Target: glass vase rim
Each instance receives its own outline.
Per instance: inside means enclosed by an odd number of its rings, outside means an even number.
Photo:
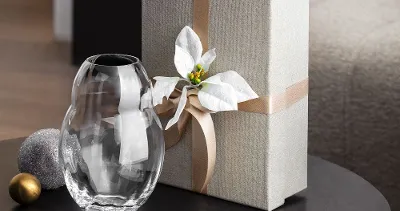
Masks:
[[[89,57],[84,61],[88,63],[91,65],[99,67],[121,67],[128,66],[137,65],[141,63],[140,59],[135,56],[129,55],[130,54],[112,53],[103,53],[99,54],[96,54]],[[110,65],[100,64],[96,63],[96,61],[99,57],[103,57],[105,56],[109,56],[122,57],[122,58],[130,60],[130,62],[126,64],[120,65]],[[97,59],[94,61],[92,60]]]

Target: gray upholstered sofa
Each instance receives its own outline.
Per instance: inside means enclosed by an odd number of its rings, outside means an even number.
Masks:
[[[310,153],[326,158],[359,174],[376,186],[387,198],[394,211],[400,210],[400,0],[310,0],[310,102],[309,149]]]

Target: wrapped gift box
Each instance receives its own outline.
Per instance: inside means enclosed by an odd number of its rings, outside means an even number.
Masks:
[[[175,40],[181,29],[187,25],[191,26],[194,20],[194,10],[208,10],[208,47],[217,49],[217,57],[210,70],[210,75],[229,70],[235,70],[246,80],[258,95],[263,96],[283,95],[299,82],[308,82],[308,39],[309,9],[308,0],[208,0],[208,8],[197,8],[193,5],[205,0],[143,0],[142,5],[142,60],[150,76],[175,76],[174,58]],[[216,163],[214,173],[205,193],[220,198],[267,210],[272,210],[284,204],[284,200],[307,187],[307,146],[308,100],[306,95],[282,109],[269,115],[243,112],[222,112],[213,115],[216,137]],[[192,134],[191,127],[187,127],[186,131],[179,143],[166,151],[164,166],[160,182],[192,191]]]

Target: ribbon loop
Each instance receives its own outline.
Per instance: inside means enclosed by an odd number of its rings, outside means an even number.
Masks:
[[[201,111],[194,107],[190,106],[186,109],[193,117],[192,120],[192,162],[192,187],[194,191],[201,193],[207,193],[207,186],[211,180],[214,171],[216,159],[216,142],[214,126],[212,119],[210,114]]]
[[[176,124],[164,132],[164,136],[166,149],[171,148],[179,142],[185,130],[187,124],[192,116],[192,166],[193,164],[192,173],[192,187],[194,191],[201,193],[206,193],[208,185],[212,177],[215,168],[216,152],[216,142],[214,125],[210,113],[203,107],[201,105],[196,95],[198,91],[194,90],[190,90],[186,96],[180,96],[189,98],[184,110]],[[175,110],[178,104],[179,96],[174,95],[168,100],[163,98],[163,104],[157,106],[156,110],[159,115],[168,116],[172,116],[171,111]],[[175,93],[179,93],[178,89]]]
[[[185,131],[186,126],[191,117],[189,113],[188,112],[184,110],[181,115],[177,123],[167,130],[164,131],[164,135],[165,145],[166,150],[167,150],[177,144],[181,139],[181,138]],[[173,117],[173,113],[169,115]]]

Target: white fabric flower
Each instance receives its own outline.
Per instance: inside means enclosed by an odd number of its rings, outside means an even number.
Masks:
[[[180,80],[186,81],[189,85],[184,86],[182,90],[182,94],[174,117],[167,123],[166,130],[178,121],[181,114],[184,109],[187,99],[187,89],[199,89],[198,98],[202,106],[214,112],[222,111],[237,110],[237,104],[251,99],[258,98],[258,96],[238,73],[234,71],[229,71],[217,74],[203,81],[199,78],[200,72],[205,73],[209,70],[211,63],[215,60],[216,56],[215,49],[208,50],[202,57],[203,48],[199,37],[190,27],[186,26],[179,34],[175,43],[175,52],[174,61],[177,71],[183,78],[175,77],[164,77],[158,76],[153,78],[156,80],[153,91],[154,105],[161,104],[163,97],[169,98],[175,87]],[[197,76],[193,79],[193,74]]]

